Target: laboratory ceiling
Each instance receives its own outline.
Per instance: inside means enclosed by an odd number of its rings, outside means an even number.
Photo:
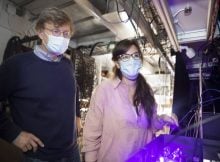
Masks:
[[[28,13],[29,17],[28,20],[34,22],[37,18],[39,14],[44,8],[51,7],[57,7],[67,12],[71,18],[75,28],[75,33],[71,39],[71,48],[78,48],[83,47],[84,51],[89,53],[91,55],[100,55],[108,53],[114,43],[122,39],[137,39],[140,43],[142,49],[143,49],[145,61],[147,62],[147,68],[154,72],[165,64],[163,71],[167,72],[174,71],[175,63],[171,57],[171,50],[178,51],[180,45],[193,42],[209,40],[214,32],[219,4],[219,0],[46,0],[8,0],[16,6],[19,14]]]

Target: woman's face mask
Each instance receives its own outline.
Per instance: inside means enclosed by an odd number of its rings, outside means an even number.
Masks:
[[[46,45],[45,45],[48,51],[53,54],[59,56],[57,55],[61,55],[67,50],[69,43],[70,39],[69,38],[65,38],[60,36],[59,37],[51,35],[48,35],[48,41]]]
[[[130,56],[130,58],[126,60],[119,60],[120,69],[122,73],[122,75],[126,78],[130,80],[135,80],[137,78],[139,71],[142,66],[142,62],[140,58],[135,58]]]

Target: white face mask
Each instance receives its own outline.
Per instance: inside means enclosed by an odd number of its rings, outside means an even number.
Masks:
[[[59,37],[51,35],[48,35],[48,41],[46,45],[47,50],[51,53],[58,56],[58,55],[62,55],[67,49],[69,44],[70,39],[69,38]]]
[[[122,75],[126,78],[130,80],[135,80],[137,78],[139,71],[142,66],[142,64],[141,59],[136,59],[130,58],[129,60],[123,61],[119,61],[120,69],[122,73]]]

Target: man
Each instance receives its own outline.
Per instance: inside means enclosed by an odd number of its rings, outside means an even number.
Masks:
[[[39,37],[43,41],[41,45],[35,47],[34,51],[14,56],[3,63],[0,67],[0,101],[8,100],[12,116],[13,122],[8,119],[0,124],[0,136],[7,141],[11,142],[22,150],[25,154],[25,162],[76,162],[80,161],[76,137],[75,118],[75,79],[72,65],[68,59],[62,57],[68,46],[73,30],[71,19],[62,11],[56,8],[47,8],[40,15],[35,28]]]

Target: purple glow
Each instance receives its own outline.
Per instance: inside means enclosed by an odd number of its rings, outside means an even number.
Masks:
[[[159,161],[161,162],[165,162],[165,161],[164,157],[159,157]]]
[[[203,157],[202,156],[202,143],[200,139],[195,139],[195,138],[179,136],[165,135],[161,135],[154,140],[150,143],[141,149],[136,153],[128,160],[125,162],[190,162],[202,162]]]

